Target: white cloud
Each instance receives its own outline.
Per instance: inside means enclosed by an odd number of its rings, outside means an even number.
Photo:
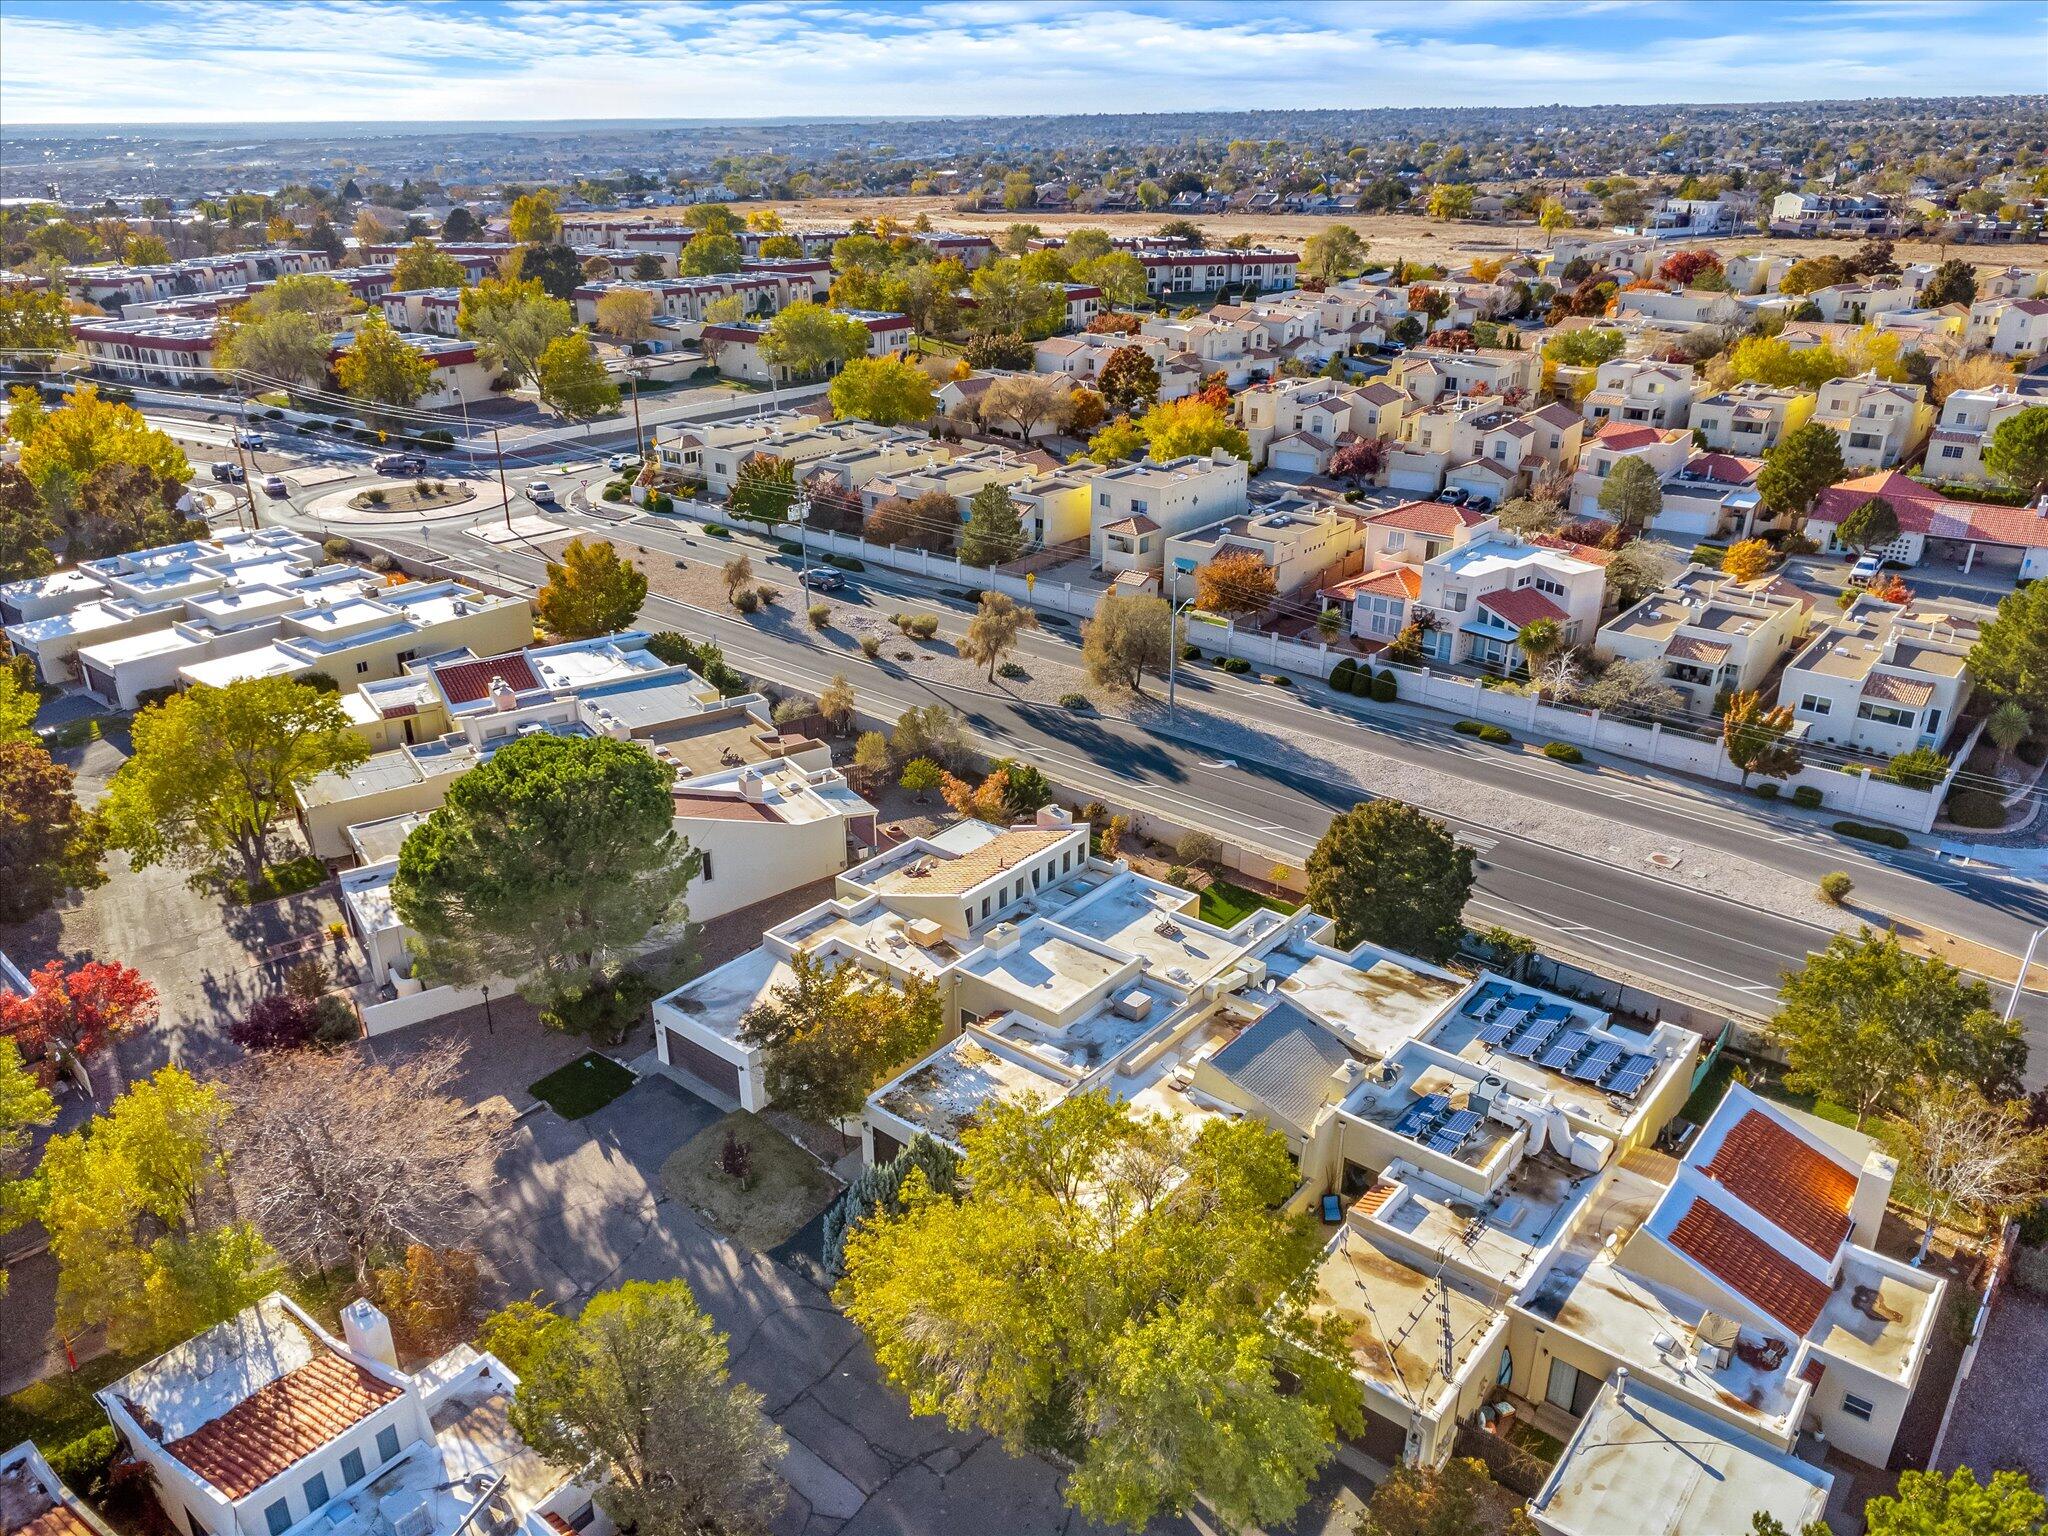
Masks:
[[[1573,101],[1755,100],[2039,90],[2041,50],[2000,43],[2042,37],[2044,9],[1944,4],[1931,16],[1924,0],[1853,0],[1845,6],[1636,6],[1593,0],[1537,8],[1515,0],[1446,4],[1404,0],[1370,6],[1312,0],[1283,8],[1197,1],[1174,6],[971,0],[958,4],[549,4],[526,0],[489,7],[208,0],[189,5],[45,9],[17,5],[0,18],[0,118],[10,123],[762,117],[1042,113],[1321,106],[1513,104]]]

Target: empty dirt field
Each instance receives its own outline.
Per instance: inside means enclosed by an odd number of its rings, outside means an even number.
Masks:
[[[1545,236],[1532,224],[1443,223],[1415,215],[1363,214],[1338,220],[1319,216],[1228,214],[1188,215],[1215,243],[1243,234],[1274,248],[1298,248],[1308,237],[1335,222],[1348,222],[1367,240],[1377,260],[1455,261],[1544,248]],[[1178,215],[1164,210],[1146,213],[957,212],[948,197],[833,198],[735,206],[736,213],[771,207],[792,227],[842,227],[855,219],[888,215],[906,223],[925,213],[936,227],[951,231],[997,233],[1016,221],[1034,223],[1050,235],[1083,226],[1101,228],[1119,236],[1148,233]],[[1895,255],[1901,262],[1934,261],[1959,255],[1985,267],[2048,268],[2048,244],[1950,245],[1915,239],[1895,241]],[[1757,236],[1732,236],[1673,243],[1716,248],[1724,253],[1758,251],[1808,256],[1832,252],[1847,254],[1860,242],[1852,239],[1792,239]],[[681,218],[682,209],[621,211],[620,219]]]

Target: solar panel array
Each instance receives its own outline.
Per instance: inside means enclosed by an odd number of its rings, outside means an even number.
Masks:
[[[1638,1053],[1629,1053],[1620,1060],[1601,1084],[1608,1092],[1630,1098],[1637,1094],[1655,1071],[1656,1061],[1654,1057]]]
[[[1422,1143],[1427,1150],[1446,1155],[1454,1154],[1469,1134],[1480,1122],[1482,1116],[1470,1110],[1459,1110],[1448,1113],[1434,1128]]]
[[[1448,1107],[1448,1095],[1430,1094],[1419,1098],[1407,1107],[1397,1120],[1394,1128],[1395,1134],[1418,1139],[1426,1126],[1431,1126],[1439,1115]]]
[[[1592,1037],[1583,1030],[1565,1029],[1558,1036],[1556,1040],[1547,1047],[1538,1059],[1538,1066],[1551,1071],[1564,1071],[1573,1064],[1588,1045]]]
[[[1568,1075],[1576,1080],[1591,1083],[1599,1083],[1622,1054],[1622,1048],[1612,1041],[1601,1041],[1582,1059],[1571,1065],[1567,1070]]]
[[[1406,1108],[1397,1120],[1394,1129],[1396,1134],[1415,1140],[1427,1150],[1446,1155],[1454,1154],[1484,1117],[1473,1110],[1450,1110],[1448,1095],[1437,1093],[1420,1097]]]

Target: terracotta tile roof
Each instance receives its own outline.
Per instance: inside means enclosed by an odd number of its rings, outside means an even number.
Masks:
[[[1397,1186],[1384,1180],[1379,1180],[1353,1202],[1351,1210],[1367,1216],[1377,1213],[1396,1194]]]
[[[1550,534],[1537,534],[1526,537],[1528,543],[1569,553],[1575,558],[1604,567],[1613,559],[1617,551],[1596,546],[1578,543]]]
[[[1829,1296],[1828,1285],[1804,1271],[1735,1220],[1705,1200],[1695,1199],[1670,1234],[1670,1244],[1798,1336],[1804,1336],[1817,1320]]]
[[[1888,673],[1872,672],[1867,678],[1861,691],[1862,697],[1910,707],[1924,706],[1932,699],[1933,683]]]
[[[164,1447],[171,1455],[231,1499],[240,1500],[401,1395],[401,1388],[383,1381],[341,1355],[323,1350],[313,1361],[264,1386],[223,1415]]]
[[[1143,534],[1158,531],[1159,525],[1148,517],[1140,515],[1123,519],[1105,526],[1103,532],[1110,533]]]
[[[1361,595],[1399,597],[1412,601],[1420,596],[1422,581],[1419,567],[1400,565],[1356,576],[1321,589],[1321,595],[1342,599]]]
[[[1528,414],[1528,419],[1541,421],[1549,425],[1565,429],[1581,423],[1581,417],[1564,404],[1554,402]]]
[[[1665,654],[1667,659],[1682,661],[1716,664],[1725,659],[1731,648],[1727,643],[1710,642],[1694,636],[1677,635],[1666,645]]]
[[[1799,1379],[1817,1387],[1825,1372],[1825,1362],[1817,1357],[1810,1357],[1798,1373]]]
[[[445,664],[434,669],[434,678],[449,703],[454,706],[474,702],[487,697],[492,677],[501,677],[517,692],[532,690],[541,686],[524,653],[514,652],[503,656]]]
[[[1686,474],[1708,477],[1718,482],[1734,484],[1747,484],[1753,481],[1762,468],[1763,461],[1721,452],[1696,453],[1684,466]]]
[[[22,1524],[6,1527],[6,1536],[101,1536],[98,1532],[67,1505],[56,1505]]]
[[[1477,603],[1518,629],[1538,620],[1547,619],[1563,622],[1569,615],[1547,596],[1531,586],[1482,594]]]
[[[1740,1200],[1823,1258],[1831,1259],[1850,1230],[1849,1210],[1857,1185],[1856,1175],[1762,1112],[1752,1109],[1735,1122],[1703,1172],[1735,1194]]]
[[[10,1462],[0,1473],[0,1532],[7,1536],[102,1536],[101,1532],[83,1518],[68,1504],[55,1499],[25,1455],[22,1460]],[[0,1454],[3,1460],[12,1453]]]
[[[1601,427],[1595,435],[1595,443],[1604,448],[1619,451],[1626,451],[1661,443],[1664,439],[1663,432],[1653,427],[1616,422],[1609,422]]]
[[[1374,526],[1448,537],[1477,523],[1484,515],[1465,507],[1432,501],[1410,501],[1369,517],[1367,521]]]
[[[2011,507],[1951,498],[1893,469],[1845,481],[1820,492],[1809,517],[1816,522],[1840,524],[1859,505],[1876,495],[1893,507],[1903,532],[1952,539],[2003,544],[2024,548],[2048,548],[2048,519],[2029,506]]]

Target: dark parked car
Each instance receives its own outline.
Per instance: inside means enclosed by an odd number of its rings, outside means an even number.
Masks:
[[[209,466],[213,480],[228,483],[242,483],[245,479],[245,473],[238,463],[230,461],[215,461]]]
[[[392,475],[420,475],[426,472],[427,464],[424,456],[416,453],[396,453],[381,456],[374,461],[373,468],[377,473]]]

